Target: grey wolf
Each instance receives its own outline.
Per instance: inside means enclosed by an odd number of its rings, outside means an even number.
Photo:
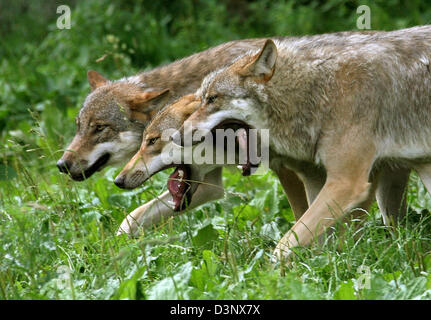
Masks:
[[[377,32],[370,34],[346,33],[289,39],[267,40],[262,49],[245,54],[229,66],[212,73],[210,81],[205,81],[205,87],[200,88],[202,105],[189,119],[193,124],[190,130],[210,130],[222,122],[241,122],[248,126],[270,129],[270,146],[279,157],[272,158],[272,166],[285,166],[296,171],[311,194],[317,195],[305,213],[279,242],[274,253],[277,258],[289,257],[294,247],[308,245],[319,238],[330,227],[368,199],[373,190],[372,181],[378,179],[376,168],[385,163],[391,168],[399,168],[404,172],[412,168],[416,170],[427,188],[431,191],[431,125],[431,25],[389,32]],[[324,186],[305,170],[301,169],[311,164],[325,171]]]

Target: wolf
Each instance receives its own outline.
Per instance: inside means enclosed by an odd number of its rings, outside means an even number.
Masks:
[[[344,33],[285,39],[267,40],[262,48],[248,53],[240,57],[232,64],[209,74],[211,79],[200,89],[202,104],[188,119],[192,124],[182,135],[191,134],[198,130],[211,130],[220,123],[241,123],[249,127],[270,129],[270,148],[280,156],[271,159],[272,166],[284,165],[296,172],[309,190],[317,195],[309,208],[280,241],[274,252],[274,256],[282,260],[291,256],[295,247],[309,245],[322,236],[331,227],[369,197],[373,190],[371,181],[375,180],[377,175],[375,169],[386,163],[389,168],[399,168],[406,171],[415,169],[427,189],[431,191],[431,26],[420,26],[396,31],[367,34]],[[313,164],[326,172],[323,187],[302,168],[303,164]]]
[[[126,233],[133,235],[139,235],[139,228],[145,228],[168,218],[184,209],[191,209],[203,203],[220,198],[224,195],[222,184],[222,175],[221,168],[207,175],[211,169],[204,173],[191,166],[176,166],[170,163],[165,163],[162,159],[162,155],[169,141],[162,138],[163,132],[172,128],[179,128],[185,120],[189,116],[200,106],[200,101],[192,94],[183,97],[166,107],[158,114],[154,118],[146,128],[143,134],[142,144],[139,150],[126,165],[115,179],[115,183],[119,188],[130,189],[138,187],[156,173],[175,166],[175,170],[171,173],[168,183],[168,192],[164,193],[158,200],[148,205],[145,211],[141,210],[135,211],[128,215],[119,228],[117,234]],[[190,190],[193,183],[193,199]],[[171,117],[166,117],[166,113],[171,113]],[[190,181],[198,181],[202,183],[197,184]]]

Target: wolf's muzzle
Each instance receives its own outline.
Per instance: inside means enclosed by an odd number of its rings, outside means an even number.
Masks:
[[[118,186],[119,188],[123,188],[124,190],[125,186],[125,175],[121,176],[117,176],[114,181],[114,184]]]

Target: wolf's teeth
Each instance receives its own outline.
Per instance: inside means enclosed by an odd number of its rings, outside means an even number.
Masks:
[[[184,176],[184,171],[183,170],[179,170],[178,173],[178,174],[180,181],[182,181]]]

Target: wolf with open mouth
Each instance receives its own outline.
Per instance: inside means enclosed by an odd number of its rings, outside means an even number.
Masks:
[[[306,212],[280,241],[274,252],[274,256],[282,260],[291,257],[294,247],[310,245],[321,238],[338,221],[351,219],[350,214],[370,200],[382,176],[377,173],[385,164],[406,170],[415,169],[430,193],[431,189],[430,133],[431,81],[429,69],[431,50],[431,26],[420,26],[407,29],[378,33],[365,37],[362,41],[348,34],[340,35],[339,39],[318,43],[304,39],[293,42],[268,40],[260,50],[246,54],[231,65],[213,73],[213,78],[202,90],[202,106],[187,120],[194,124],[185,130],[183,136],[199,129],[210,130],[223,121],[239,120],[258,128],[271,128],[270,147],[280,155],[280,160],[301,175],[304,183],[314,178],[307,173],[294,168],[299,163],[309,163],[321,167],[326,173],[323,186],[316,189],[319,193]],[[376,77],[375,70],[386,76]],[[345,46],[346,41],[352,41],[352,46]]]

